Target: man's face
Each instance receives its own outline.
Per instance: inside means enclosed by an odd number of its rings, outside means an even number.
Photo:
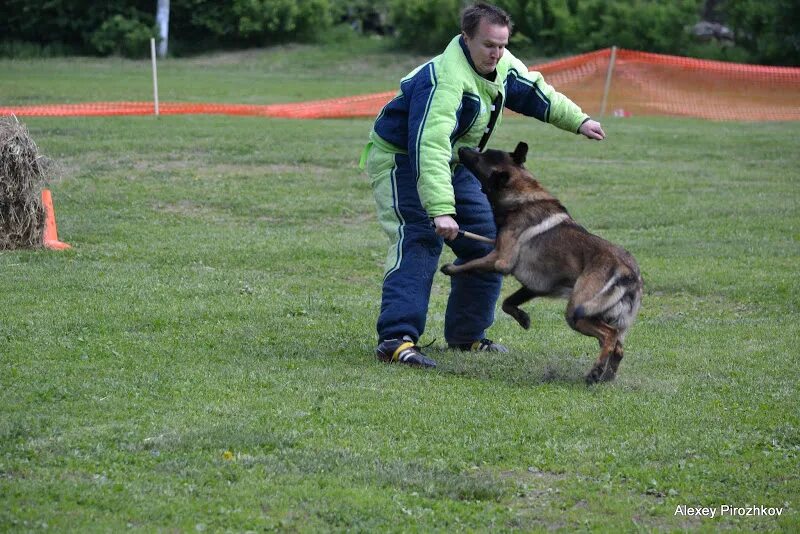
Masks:
[[[463,33],[464,40],[476,69],[482,75],[490,74],[494,71],[508,43],[509,33],[508,27],[489,23],[482,19],[475,34],[472,38]]]

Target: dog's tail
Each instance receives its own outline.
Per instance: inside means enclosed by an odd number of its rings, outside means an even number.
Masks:
[[[637,296],[641,287],[641,278],[637,272],[621,272],[617,270],[604,286],[592,298],[576,307],[573,313],[573,320],[576,321],[582,318],[600,315],[609,310],[616,305],[620,303],[627,295],[631,296],[631,300],[638,300]]]

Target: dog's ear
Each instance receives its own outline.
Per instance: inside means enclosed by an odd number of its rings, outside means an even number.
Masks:
[[[528,145],[523,142],[519,142],[513,153],[511,154],[514,162],[518,165],[522,165],[526,161],[526,157],[528,150]]]

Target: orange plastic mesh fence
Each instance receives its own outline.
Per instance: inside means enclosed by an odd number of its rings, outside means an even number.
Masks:
[[[712,61],[618,49],[616,54],[606,108],[606,114],[629,115],[664,115],[694,117],[716,120],[768,121],[800,120],[800,68],[758,66]],[[546,80],[571,98],[590,114],[597,114],[601,107],[603,92],[611,55],[610,48],[533,67],[544,74]]]
[[[695,117],[716,120],[767,121],[786,120],[800,120],[800,68],[756,66],[703,60],[617,49],[605,114],[626,115],[662,115]],[[159,112],[164,115],[183,114],[225,114],[304,119],[374,117],[396,93],[388,92],[306,102],[265,105],[214,104],[200,103],[160,103]],[[599,115],[611,54],[609,48],[530,67],[542,72],[546,80],[581,106],[588,114]],[[94,103],[0,107],[0,115],[13,113],[19,116],[78,116],[147,115],[155,113],[153,102],[105,102]]]

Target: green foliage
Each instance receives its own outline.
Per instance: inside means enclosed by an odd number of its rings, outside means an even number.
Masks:
[[[147,41],[153,34],[156,2],[139,0],[113,0],[101,3],[90,2],[86,0],[54,0],[46,2],[28,2],[24,0],[6,0],[7,8],[0,19],[1,42],[61,43],[74,52],[106,55],[115,54],[137,57],[148,53]],[[170,8],[170,40],[180,49],[212,48],[222,46],[252,46],[278,42],[311,40],[332,26],[332,10],[329,0],[235,0],[231,2],[218,2],[210,0],[172,0]],[[9,54],[21,47],[4,45],[0,51]]]
[[[697,21],[698,0],[675,0],[668,2],[660,2],[652,0],[619,0],[615,2],[608,2],[604,0],[583,0],[580,5],[577,16],[581,23],[577,29],[581,36],[572,35],[578,50],[587,51],[616,45],[625,48],[662,53],[679,53],[685,51],[691,40],[687,28]]]
[[[170,34],[171,48],[174,41],[180,46],[183,42],[202,47],[205,44],[226,44],[235,42],[238,31],[238,21],[235,14],[228,4],[214,0],[172,0],[170,6]]]
[[[331,11],[336,20],[341,17],[352,16],[373,12],[387,12],[393,0],[329,0],[331,7]]]
[[[390,6],[393,0],[329,0],[331,5],[331,14],[334,24],[344,24],[360,33],[385,35],[393,33],[394,29],[388,22],[389,18]]]
[[[397,37],[401,45],[418,51],[433,53],[438,51],[452,39],[460,30],[459,14],[461,9],[461,2],[457,0],[394,0],[390,6],[390,13],[391,19],[397,30]]]
[[[657,52],[674,52],[685,50],[690,40],[687,28],[697,20],[699,0],[677,0],[673,2],[660,2],[653,0],[619,0],[612,2],[604,0],[509,0],[496,2],[509,12],[515,24],[513,43],[549,55],[572,51],[586,51],[616,45],[628,48]],[[430,52],[442,47],[459,31],[458,20],[462,2],[455,0],[424,0],[398,1],[392,4],[391,16],[398,29],[401,43],[416,49]]]
[[[511,44],[515,51],[548,55],[588,51],[615,45],[631,49],[680,55],[694,54],[715,59],[794,65],[800,64],[800,3],[793,0],[776,0],[768,2],[753,0],[730,0],[718,6],[722,21],[734,28],[736,35],[736,47],[727,49],[718,44],[703,45],[694,41],[689,30],[700,18],[702,0],[676,0],[668,2],[651,0],[498,0],[497,4],[508,11],[515,23]],[[457,23],[461,2],[444,0],[414,0],[407,2],[396,1],[391,8],[392,20],[398,29],[401,43],[414,49],[429,52],[442,48],[458,30]]]
[[[238,19],[238,33],[245,40],[255,39],[263,43],[280,42],[290,40],[304,40],[312,37],[315,33],[330,27],[331,23],[330,5],[327,0],[233,0],[232,7],[233,11]]]
[[[576,17],[577,11],[580,6],[577,0],[567,3],[548,0],[518,0],[505,6],[515,24],[515,44],[523,45],[523,50],[528,51],[532,50],[549,55],[564,50],[574,50],[579,42],[580,22]]]
[[[44,58],[62,56],[67,56],[75,53],[75,49],[62,43],[42,43],[27,41],[11,40],[0,41],[0,58],[6,57],[10,58],[21,59]]]
[[[748,51],[756,62],[773,64],[800,65],[800,3],[795,0],[773,0],[769,1],[749,0],[728,0],[725,4],[727,15],[727,23],[734,29],[736,43]]]
[[[90,41],[97,52],[103,55],[120,55],[128,57],[147,57],[150,51],[148,44],[150,39],[157,34],[157,30],[152,25],[148,25],[135,18],[128,18],[122,15],[115,15],[105,21],[92,35]]]
[[[94,34],[110,19],[118,14],[130,19],[141,21],[147,26],[153,23],[155,11],[155,2],[150,0],[110,0],[103,2],[93,2],[89,0],[49,0],[45,2],[32,2],[25,0],[4,0],[4,6],[0,11],[0,40],[39,43],[46,47],[63,48],[74,53],[98,53],[91,41]]]
[[[714,41],[704,43],[700,42],[694,42],[689,45],[686,52],[686,56],[712,60],[739,63],[754,62],[752,54],[742,47]]]
[[[800,65],[800,4],[795,0],[729,0],[714,3],[716,17],[735,31],[736,45],[727,49],[715,43],[707,45],[693,41],[690,30],[709,3],[696,0],[497,0],[497,4],[507,10],[516,24],[510,45],[516,53],[554,55],[587,51],[615,45],[645,51],[772,64]],[[341,23],[361,33],[396,34],[396,43],[405,48],[429,54],[439,52],[459,30],[459,15],[467,0],[265,0],[172,0],[170,18],[170,52],[177,54],[220,48],[239,48],[285,42],[333,42],[345,34],[332,28]],[[49,0],[45,2],[5,0],[0,19],[0,56],[34,56],[67,53],[113,54],[140,56],[147,53],[145,31],[152,33],[156,3],[152,0],[111,0],[99,3],[86,0]]]

